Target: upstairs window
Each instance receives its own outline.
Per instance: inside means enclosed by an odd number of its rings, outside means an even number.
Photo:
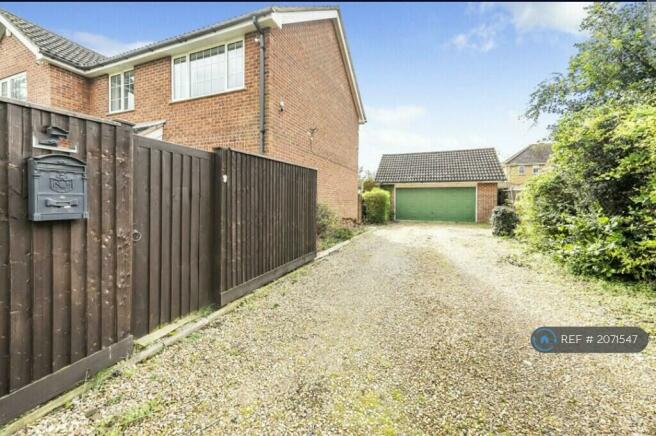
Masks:
[[[0,80],[0,96],[24,101],[27,100],[27,74],[24,72]]]
[[[129,70],[110,76],[109,85],[109,93],[110,97],[109,102],[109,111],[112,113],[126,111],[134,109],[135,100],[134,97],[134,70]]]
[[[220,93],[225,91],[243,88],[244,84],[244,63],[243,40],[231,43],[209,48],[173,58],[172,63],[172,100],[175,101],[205,96]]]
[[[522,165],[521,164],[518,168],[518,174],[520,175],[524,175],[525,173],[525,167]]]
[[[538,175],[540,172],[540,166],[536,166],[538,165],[532,167],[532,171],[533,175]]]

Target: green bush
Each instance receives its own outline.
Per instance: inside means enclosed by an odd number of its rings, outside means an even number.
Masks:
[[[334,239],[342,241],[345,240],[351,239],[354,235],[353,231],[351,228],[347,227],[338,227],[332,230],[331,237]]]
[[[365,221],[368,223],[381,224],[387,222],[390,208],[390,194],[385,190],[379,188],[375,188],[370,191],[364,193],[363,196],[365,215]]]
[[[576,273],[647,280],[656,280],[656,107],[645,105],[626,107],[606,105],[566,115],[561,119],[555,131],[555,140],[550,170],[528,183],[517,205],[521,220],[518,233],[537,247],[551,252]]]
[[[513,208],[506,206],[498,206],[493,209],[491,217],[492,231],[493,235],[498,236],[512,236],[519,221],[518,215]]]
[[[324,204],[317,204],[316,219],[316,226],[317,236],[321,237],[325,236],[333,229],[338,226],[338,220],[336,215],[329,207]]]
[[[319,250],[328,248],[340,242],[350,239],[354,236],[354,231],[349,227],[343,226],[336,214],[327,206],[322,204],[317,204],[317,228],[318,246]]]

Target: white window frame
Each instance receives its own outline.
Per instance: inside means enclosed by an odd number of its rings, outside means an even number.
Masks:
[[[524,165],[520,165],[518,168],[518,175],[525,175],[525,167]]]
[[[129,68],[118,72],[108,74],[108,113],[113,114],[131,111],[135,109],[136,103],[136,92],[134,95],[133,106],[130,108],[123,108],[124,96],[124,73],[132,71],[133,75],[133,79],[135,78],[134,73],[134,68]],[[111,105],[112,101],[111,88],[111,81],[112,77],[116,76],[120,76],[120,100],[119,98],[120,105],[119,109],[112,111]],[[135,89],[136,87],[136,80],[135,82]]]
[[[7,88],[8,94],[5,98],[14,98],[11,95],[11,81],[20,78],[24,78],[26,86],[25,93],[25,100],[18,99],[21,101],[27,101],[28,96],[27,93],[27,72],[22,72],[0,79],[0,91],[3,84],[6,84]],[[0,95],[1,97],[1,90]]]
[[[170,87],[171,102],[177,102],[197,99],[246,89],[246,71],[245,67],[246,59],[246,41],[244,36],[238,38],[197,48],[187,52],[171,56],[170,66],[171,76]],[[191,77],[190,54],[221,46],[225,46],[226,65],[225,76],[225,86],[224,90],[212,93],[191,97]],[[242,62],[243,83],[241,87],[228,88],[228,70],[229,66],[228,57],[228,45],[238,42],[242,42],[242,47],[243,51]],[[174,91],[175,87],[174,66],[174,60],[185,57],[188,91],[188,96],[181,98],[175,98]]]
[[[532,168],[532,174],[535,175],[539,175],[540,171],[540,166],[538,165],[534,165]]]

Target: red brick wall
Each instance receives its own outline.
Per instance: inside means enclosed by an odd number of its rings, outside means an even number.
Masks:
[[[46,105],[50,105],[50,83],[49,66],[43,63],[38,64],[34,55],[14,36],[4,36],[0,41],[0,79],[23,72],[27,72],[27,87],[28,101],[35,103]]]
[[[165,119],[164,140],[208,150],[220,146],[256,152],[258,142],[258,46],[254,39],[256,34],[248,34],[245,39],[245,89],[216,95],[178,102],[171,102],[171,57],[166,57],[136,66],[134,70],[135,92],[135,110],[109,115],[108,100],[108,76],[104,75],[92,81],[90,96],[90,107],[93,115],[131,122],[141,122]]]
[[[285,26],[271,31],[267,43],[267,102],[266,123],[267,129],[266,144],[271,153],[280,158],[318,168],[318,200],[333,208],[341,217],[357,219],[358,118],[348,80],[344,60],[340,51],[336,32],[331,21],[316,21]],[[284,101],[284,111],[280,111],[280,101]],[[310,129],[316,129],[312,139],[309,133]]]
[[[489,222],[492,211],[497,204],[497,183],[477,183],[477,222],[483,223],[484,222]]]
[[[63,108],[77,112],[86,113],[90,113],[89,98],[89,80],[79,75],[53,65],[49,65],[50,77],[50,105],[56,107]],[[29,77],[28,79],[28,87],[29,85]]]

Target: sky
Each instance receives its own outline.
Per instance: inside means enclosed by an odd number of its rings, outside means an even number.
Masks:
[[[580,21],[585,16],[584,3],[341,3],[340,8],[368,122],[360,128],[359,161],[362,168],[375,172],[382,154],[448,150],[494,146],[502,160],[528,144],[545,139],[554,117],[546,117],[536,125],[521,117],[527,106],[530,94],[539,82],[566,70],[569,57],[576,52],[574,44],[586,37],[579,30]],[[2,2],[1,7],[101,53],[110,55],[268,6],[273,3],[18,3]]]

